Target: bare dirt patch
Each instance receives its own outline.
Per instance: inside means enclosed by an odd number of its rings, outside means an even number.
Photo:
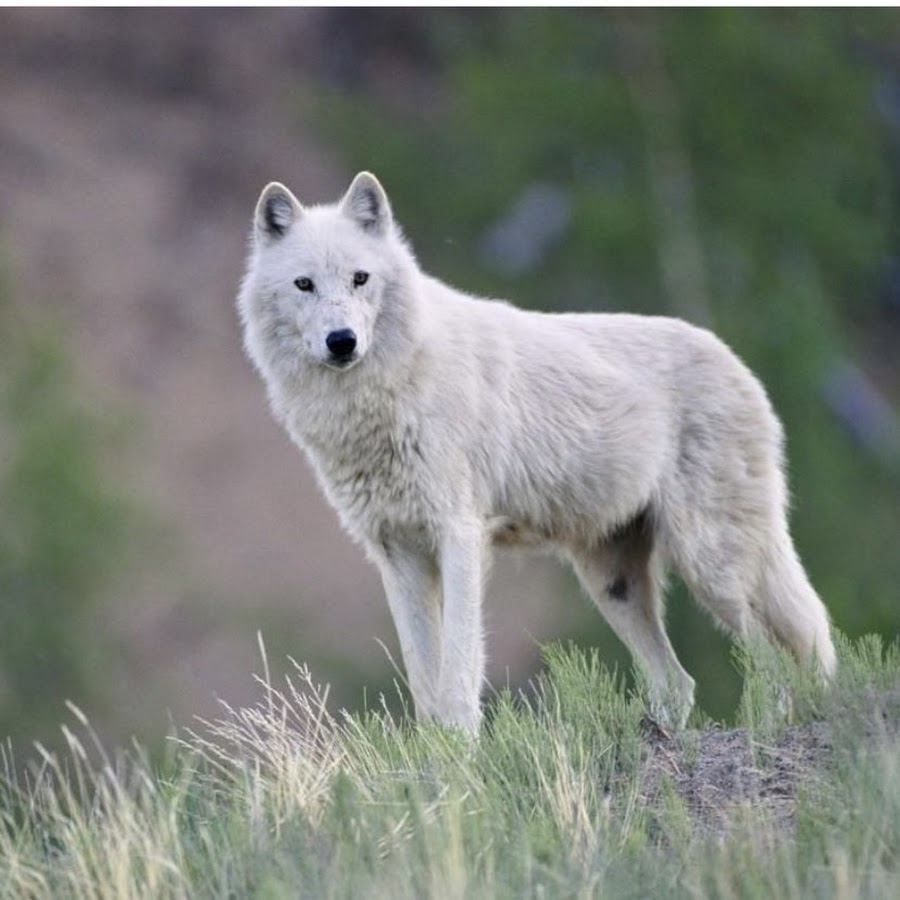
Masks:
[[[649,739],[644,775],[645,783],[644,799],[650,806],[659,802],[663,778],[674,787],[690,815],[695,833],[704,836],[720,836],[726,832],[741,809],[751,805],[778,827],[788,830],[793,827],[798,787],[813,773],[824,769],[832,757],[831,728],[823,721],[808,725],[791,726],[773,743],[755,741],[745,728],[717,729],[689,733],[677,739],[657,729]]]
[[[786,726],[771,741],[754,735],[745,728],[713,728],[674,736],[649,719],[645,723],[645,754],[642,776],[642,803],[655,810],[661,805],[666,784],[675,790],[690,816],[692,831],[696,836],[721,838],[748,809],[763,817],[778,831],[791,832],[796,822],[797,799],[801,790],[814,787],[815,780],[826,776],[840,754],[879,746],[895,741],[900,727],[900,691],[871,691],[851,699],[837,694],[830,699],[828,720]]]

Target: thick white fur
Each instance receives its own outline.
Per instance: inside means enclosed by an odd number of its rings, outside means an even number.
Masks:
[[[493,543],[550,547],[571,560],[586,590],[648,676],[658,710],[671,722],[682,723],[693,702],[694,682],[677,661],[663,626],[662,583],[665,570],[674,565],[701,604],[739,638],[760,629],[830,676],[836,665],[827,614],[795,553],[787,527],[781,427],[758,380],[713,334],[675,319],[619,314],[541,314],[466,295],[423,273],[394,221],[386,194],[374,176],[361,172],[339,204],[304,208],[282,184],[268,185],[257,206],[251,252],[238,303],[247,353],[265,380],[272,411],[310,460],[322,487],[350,534],[362,543],[381,571],[418,715],[477,731],[485,663],[481,616],[482,589]],[[354,359],[337,368],[327,348],[326,336],[344,328],[356,333]],[[296,278],[311,278],[315,288],[301,292]],[[356,272],[369,273],[365,284],[354,284]]]

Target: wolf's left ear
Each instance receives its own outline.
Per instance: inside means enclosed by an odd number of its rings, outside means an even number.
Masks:
[[[264,188],[257,203],[255,215],[256,236],[266,242],[270,242],[284,236],[302,212],[302,206],[287,187],[277,182],[272,182]]]
[[[355,178],[341,202],[341,208],[344,214],[356,221],[362,229],[374,235],[384,235],[389,228],[392,221],[392,213],[386,193],[376,177],[368,172],[361,172]]]

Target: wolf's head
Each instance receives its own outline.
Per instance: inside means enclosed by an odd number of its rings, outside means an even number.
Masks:
[[[303,207],[286,186],[273,182],[263,190],[255,210],[250,261],[238,300],[247,351],[263,374],[298,375],[308,366],[342,373],[360,363],[375,349],[387,354],[410,327],[404,301],[416,265],[395,223],[386,193],[374,175],[364,172],[357,175],[344,197],[334,205]]]

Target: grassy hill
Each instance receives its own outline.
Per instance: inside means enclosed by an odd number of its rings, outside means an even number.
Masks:
[[[492,697],[482,738],[473,744],[454,731],[397,720],[378,708],[357,717],[330,711],[327,693],[301,665],[280,688],[262,676],[260,701],[250,708],[223,707],[222,718],[173,737],[164,764],[152,765],[139,748],[107,754],[75,707],[75,725],[62,727],[69,750],[62,758],[40,750],[27,775],[17,775],[10,759],[0,800],[0,896],[20,898],[289,897],[491,898],[554,897],[888,897],[894,892],[900,858],[900,759],[895,752],[900,706],[900,652],[874,638],[840,643],[841,669],[836,683],[827,692],[780,654],[762,647],[740,653],[747,682],[737,728],[725,729],[697,714],[681,735],[668,734],[646,716],[640,690],[630,695],[594,654],[558,645],[545,650],[546,667],[527,696],[502,692]]]

